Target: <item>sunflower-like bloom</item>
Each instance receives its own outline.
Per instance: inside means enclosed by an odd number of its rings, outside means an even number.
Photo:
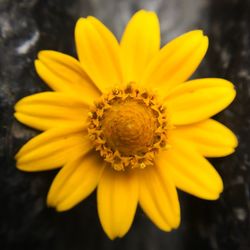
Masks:
[[[39,93],[22,99],[15,106],[15,117],[24,124],[44,132],[32,139],[20,149],[16,156],[17,168],[24,171],[40,171],[61,168],[50,188],[47,199],[48,206],[55,207],[57,211],[65,211],[79,203],[97,188],[97,204],[100,221],[106,234],[112,239],[124,236],[132,225],[138,203],[152,221],[162,230],[167,231],[178,227],[180,220],[180,209],[176,188],[203,199],[214,200],[218,198],[223,189],[223,184],[220,176],[205,157],[219,157],[231,154],[237,145],[237,139],[230,130],[218,122],[209,118],[225,108],[234,100],[236,92],[233,85],[229,81],[217,78],[207,78],[187,81],[200,63],[207,51],[208,39],[200,30],[191,31],[178,37],[160,49],[160,31],[158,19],[155,13],[141,10],[131,18],[119,44],[114,36],[102,23],[92,16],[78,19],[75,29],[75,37],[78,60],[68,55],[53,51],[40,51],[35,62],[36,72],[54,91]]]

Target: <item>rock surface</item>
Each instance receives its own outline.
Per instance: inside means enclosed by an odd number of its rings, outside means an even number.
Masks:
[[[249,187],[250,183],[250,153],[249,149],[250,133],[250,52],[249,19],[250,3],[246,0],[200,0],[141,0],[137,1],[127,0],[84,0],[61,0],[0,0],[0,168],[0,248],[8,250],[13,249],[52,250],[105,249],[180,250],[195,249],[212,250],[245,250],[250,249],[249,239],[250,221],[249,215],[250,209]],[[180,192],[180,197],[182,212],[182,223],[180,228],[170,233],[160,232],[139,209],[132,228],[126,237],[113,241],[109,241],[102,230],[97,217],[95,194],[68,212],[58,213],[46,207],[46,194],[56,171],[33,173],[25,173],[18,171],[15,167],[14,155],[20,147],[37,132],[18,123],[13,117],[13,105],[19,99],[32,93],[43,91],[46,87],[34,72],[33,62],[40,49],[51,49],[75,55],[73,35],[75,22],[79,16],[96,15],[120,37],[125,24],[133,12],[141,8],[155,10],[160,16],[163,43],[183,32],[196,28],[203,28],[210,38],[210,48],[204,61],[196,75],[200,77],[218,76],[228,79],[235,83],[238,95],[236,101],[225,111],[216,118],[236,132],[240,143],[236,153],[232,156],[212,161],[223,178],[225,190],[218,201],[210,202],[197,199]]]

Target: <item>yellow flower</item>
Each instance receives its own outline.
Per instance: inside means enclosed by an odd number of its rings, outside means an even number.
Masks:
[[[22,99],[15,106],[15,116],[20,122],[44,132],[32,139],[20,149],[16,156],[18,168],[25,171],[37,171],[48,170],[62,167],[52,184],[46,203],[60,211],[68,210],[84,199],[97,188],[97,203],[100,220],[104,230],[111,239],[124,236],[131,226],[138,203],[151,220],[162,230],[167,231],[178,227],[180,220],[180,210],[176,187],[202,199],[216,200],[223,189],[223,183],[217,172],[204,157],[219,157],[231,154],[237,145],[237,139],[230,130],[218,122],[209,118],[228,106],[236,96],[234,86],[226,80],[215,78],[198,79],[187,81],[204,57],[208,46],[208,38],[199,30],[191,31],[175,39],[160,49],[160,29],[156,13],[141,10],[134,15],[129,22],[119,44],[111,32],[99,21],[95,17],[80,18],[76,24],[75,33],[76,46],[79,61],[67,55],[53,51],[41,51],[35,64],[38,75],[54,90],[33,95]]]

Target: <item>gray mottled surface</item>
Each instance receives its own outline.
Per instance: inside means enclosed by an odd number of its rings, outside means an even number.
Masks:
[[[137,1],[127,0],[81,0],[39,0],[0,0],[0,165],[0,249],[27,249],[38,250],[53,249],[57,250],[100,249],[184,250],[188,249],[193,250],[245,250],[250,249],[249,239],[250,221],[249,215],[250,153],[249,147],[250,135],[250,46],[249,28],[250,4],[247,0],[142,0]],[[15,122],[12,115],[14,102],[24,96],[47,89],[34,71],[33,62],[38,51],[42,49],[52,49],[75,55],[73,38],[74,24],[79,16],[95,15],[105,23],[120,37],[125,24],[133,12],[141,8],[156,10],[160,17],[163,43],[185,31],[196,28],[203,28],[210,38],[210,47],[207,55],[196,75],[200,77],[224,77],[235,83],[237,90],[237,99],[228,109],[216,118],[234,130],[239,138],[240,145],[236,153],[232,156],[212,161],[224,179],[225,190],[219,201],[213,202],[200,200],[180,192],[182,212],[182,223],[179,229],[167,234],[157,229],[139,210],[132,228],[125,238],[112,242],[107,239],[100,226],[96,210],[95,194],[68,212],[59,213],[47,208],[45,204],[46,194],[56,171],[37,173],[23,173],[15,169],[14,155],[20,146],[38,132]]]

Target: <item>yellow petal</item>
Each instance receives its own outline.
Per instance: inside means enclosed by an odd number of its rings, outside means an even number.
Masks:
[[[91,143],[88,138],[87,134],[86,127],[82,125],[78,125],[73,127],[65,127],[55,128],[48,130],[37,136],[33,138],[20,149],[16,156],[17,164],[17,168],[24,171],[38,171],[52,169],[57,168],[63,165],[70,159],[76,157],[81,154],[89,151],[92,147]]]
[[[223,184],[221,178],[217,172],[209,162],[199,153],[194,149],[192,144],[180,139],[174,138],[169,138],[171,146],[171,148],[166,151],[162,152],[159,158],[161,165],[165,165],[170,171],[170,174],[174,181],[176,186],[180,189],[197,197],[210,200],[214,200],[218,198],[223,189]]]
[[[203,156],[210,157],[220,157],[228,155],[234,152],[238,144],[237,139],[233,132],[222,124],[216,121],[211,119],[207,119],[207,120],[197,123],[189,125],[179,126],[170,133],[174,134],[172,136],[185,139],[194,144],[196,148]]]
[[[87,119],[87,115],[89,110],[89,105],[85,102],[84,98],[79,98],[75,96],[60,92],[42,92],[44,93],[35,94],[24,98],[19,101],[15,106],[15,117],[21,122],[27,125],[36,129],[42,130],[46,130],[50,128],[64,126],[73,124],[78,122],[83,124]]]
[[[186,82],[175,88],[165,99],[165,103],[170,115],[171,123],[177,125],[181,125],[193,123],[201,121],[211,117],[227,107],[234,99],[236,94],[233,84],[223,79],[209,78],[205,78],[203,79],[199,79]]]
[[[125,75],[124,75],[126,83],[133,81],[134,82],[138,82],[145,69],[149,62],[159,49],[160,47],[160,28],[158,19],[157,15],[153,12],[146,11],[144,10],[140,10],[131,18],[126,28],[121,40],[121,46],[123,63],[125,71]]]
[[[68,162],[59,172],[53,182],[49,191],[47,199],[47,205],[55,207],[59,211],[64,211],[70,209],[84,199],[93,192],[97,185],[100,178],[101,173],[103,169],[104,161],[98,157],[96,152],[92,151],[73,160]]]
[[[75,34],[76,46],[78,55],[80,62],[84,69],[102,92],[105,92],[111,88],[122,83],[122,75],[120,57],[120,50],[119,45],[116,39],[110,31],[99,21],[95,18],[91,16],[87,18],[80,18],[77,22],[75,30]]]
[[[84,71],[81,66],[79,62],[74,58],[68,55],[59,52],[53,51],[40,51],[38,55],[38,60],[35,61],[36,70],[39,75],[53,90],[66,92],[69,93],[73,93],[77,95],[81,95],[83,98],[88,99],[92,101],[100,95],[99,91]]]
[[[139,181],[140,185],[139,202],[142,208],[152,221],[161,229],[165,231],[169,231],[173,228],[178,228],[180,221],[180,211],[178,198],[176,189],[172,180],[169,175],[169,171],[166,167],[165,170],[160,164],[159,166],[149,167],[139,171]]]
[[[167,93],[170,89],[187,80],[197,68],[204,56],[207,50],[208,44],[208,40],[206,36],[203,36],[202,31],[196,30],[184,34],[180,36],[173,40],[162,48],[159,52],[153,59],[149,65],[145,70],[145,73],[142,78],[141,83],[144,86],[159,89],[159,92],[163,94]]]
[[[136,177],[131,171],[120,172],[112,170],[108,165],[105,169],[100,181],[97,192],[98,211],[100,219],[102,225],[104,230],[111,240],[117,237],[121,237],[125,235],[131,226],[136,210],[138,199],[138,185]]]

